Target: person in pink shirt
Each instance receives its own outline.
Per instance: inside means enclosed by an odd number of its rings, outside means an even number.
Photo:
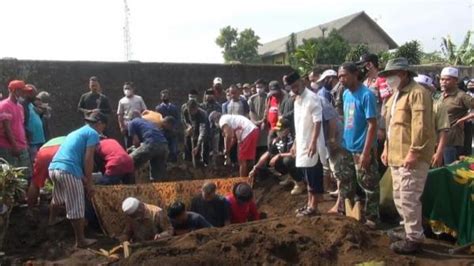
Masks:
[[[31,173],[31,165],[25,133],[24,122],[24,110],[22,106],[18,101],[24,96],[31,87],[26,87],[24,81],[20,80],[13,80],[8,84],[9,96],[0,102],[0,156],[16,167],[27,167],[23,172],[25,177],[30,177]]]
[[[246,223],[244,222],[259,220],[260,218],[255,201],[253,197],[253,193],[252,189],[248,183],[243,182],[234,184],[233,193],[225,197],[228,202],[230,210],[230,220],[232,224],[239,223]]]

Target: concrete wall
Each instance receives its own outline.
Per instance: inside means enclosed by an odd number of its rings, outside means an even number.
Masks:
[[[122,86],[124,81],[133,81],[138,89],[137,93],[143,97],[149,109],[153,109],[159,102],[159,92],[163,89],[170,89],[172,93],[172,101],[180,105],[187,100],[187,94],[190,89],[195,89],[202,93],[212,85],[213,78],[218,76],[223,78],[224,86],[228,86],[233,83],[253,82],[260,77],[269,80],[280,80],[283,75],[292,71],[288,66],[238,65],[208,64],[145,63],[78,62],[58,61],[36,61],[0,60],[0,90],[4,96],[8,94],[7,87],[8,82],[13,79],[22,79],[29,83],[33,83],[41,90],[45,90],[51,93],[51,104],[54,111],[52,119],[52,135],[62,135],[82,125],[81,115],[77,111],[77,105],[80,95],[88,91],[88,78],[93,75],[99,77],[104,92],[108,97],[115,111],[119,100],[123,95]],[[115,115],[111,125],[111,136],[118,137],[118,127]]]
[[[376,30],[374,26],[361,16],[360,16],[339,31],[339,32],[351,45],[362,44],[367,44],[370,51],[374,53],[378,53],[382,51],[386,51],[389,49],[389,45],[380,33]]]

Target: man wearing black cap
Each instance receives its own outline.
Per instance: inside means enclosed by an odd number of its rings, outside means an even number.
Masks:
[[[294,139],[291,133],[291,125],[289,120],[282,118],[274,129],[272,139],[267,152],[262,155],[257,163],[249,174],[249,178],[254,178],[258,173],[260,169],[264,168],[267,164],[283,175],[290,174],[290,180],[284,183],[294,182],[295,186],[291,192],[292,195],[301,194],[304,189],[304,185],[300,183],[302,181],[295,164],[295,158],[291,151],[294,141]]]
[[[108,98],[103,94],[98,77],[92,76],[89,80],[89,87],[90,91],[82,95],[79,101],[78,106],[78,110],[85,116],[89,115],[93,113],[97,113],[101,112],[102,114],[107,115],[111,114],[112,110]]]
[[[383,145],[385,141],[386,136],[384,119],[382,115],[384,106],[387,101],[393,93],[392,89],[387,85],[385,78],[378,76],[379,69],[379,60],[377,55],[373,54],[364,54],[357,63],[359,66],[363,66],[366,71],[366,78],[363,84],[371,90],[375,94],[377,102],[377,109],[379,113],[377,117],[377,123],[378,127],[377,134],[377,148],[379,164],[379,173],[382,174],[385,172],[386,168],[380,160],[380,157],[384,147]]]
[[[67,218],[71,221],[75,234],[77,247],[86,247],[96,242],[96,240],[90,239],[86,239],[84,235],[85,197],[84,189],[88,197],[92,197],[94,193],[92,174],[94,165],[94,155],[96,147],[99,142],[99,136],[105,130],[107,123],[107,117],[103,114],[99,112],[88,115],[85,119],[86,125],[70,133],[66,138],[53,158],[49,166],[49,175],[54,184],[53,191],[52,205],[58,205],[65,204],[66,208]]]
[[[306,88],[298,73],[294,72],[286,76],[286,81],[292,91],[296,96],[294,107],[295,142],[296,166],[300,169],[307,184],[308,190],[308,200],[306,206],[297,210],[297,216],[306,216],[313,215],[318,213],[318,199],[324,191],[323,184],[323,169],[320,160],[320,154],[323,150],[317,147],[324,144],[324,137],[321,132],[322,114],[321,102],[315,93]]]

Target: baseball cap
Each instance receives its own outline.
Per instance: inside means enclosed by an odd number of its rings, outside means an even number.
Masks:
[[[325,70],[317,81],[318,83],[325,79],[326,77],[330,77],[333,76],[337,77],[337,73],[336,71],[332,69],[327,69],[329,70]]]
[[[96,123],[101,122],[105,124],[109,123],[108,122],[108,120],[107,116],[100,112],[98,113],[93,113],[85,117],[84,120],[91,123]]]
[[[23,90],[25,89],[25,85],[26,85],[24,81],[22,80],[13,80],[9,83],[8,88],[8,89],[14,91],[19,89]]]
[[[213,83],[214,85],[219,84],[223,85],[222,84],[222,78],[218,77],[215,77],[213,81]]]
[[[459,76],[459,72],[457,68],[451,67],[444,67],[441,72],[441,76],[450,76],[456,78],[460,77]]]
[[[378,63],[379,59],[377,55],[373,54],[365,54],[361,56],[359,61],[356,62],[357,65],[369,62],[376,63]]]
[[[248,183],[242,182],[236,185],[234,189],[234,194],[237,199],[238,200],[242,202],[247,202],[251,200],[253,196],[252,188],[251,187]]]
[[[274,80],[269,83],[269,87],[270,91],[277,91],[281,90],[281,87],[279,82],[275,80]]]

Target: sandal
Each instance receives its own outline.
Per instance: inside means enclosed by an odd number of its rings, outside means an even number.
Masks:
[[[307,208],[307,209],[297,214],[296,217],[302,217],[309,216],[313,216],[318,214],[318,211],[315,209],[311,208]]]
[[[299,208],[295,210],[295,214],[298,214],[304,211],[308,208],[307,205],[303,205],[305,206]]]

